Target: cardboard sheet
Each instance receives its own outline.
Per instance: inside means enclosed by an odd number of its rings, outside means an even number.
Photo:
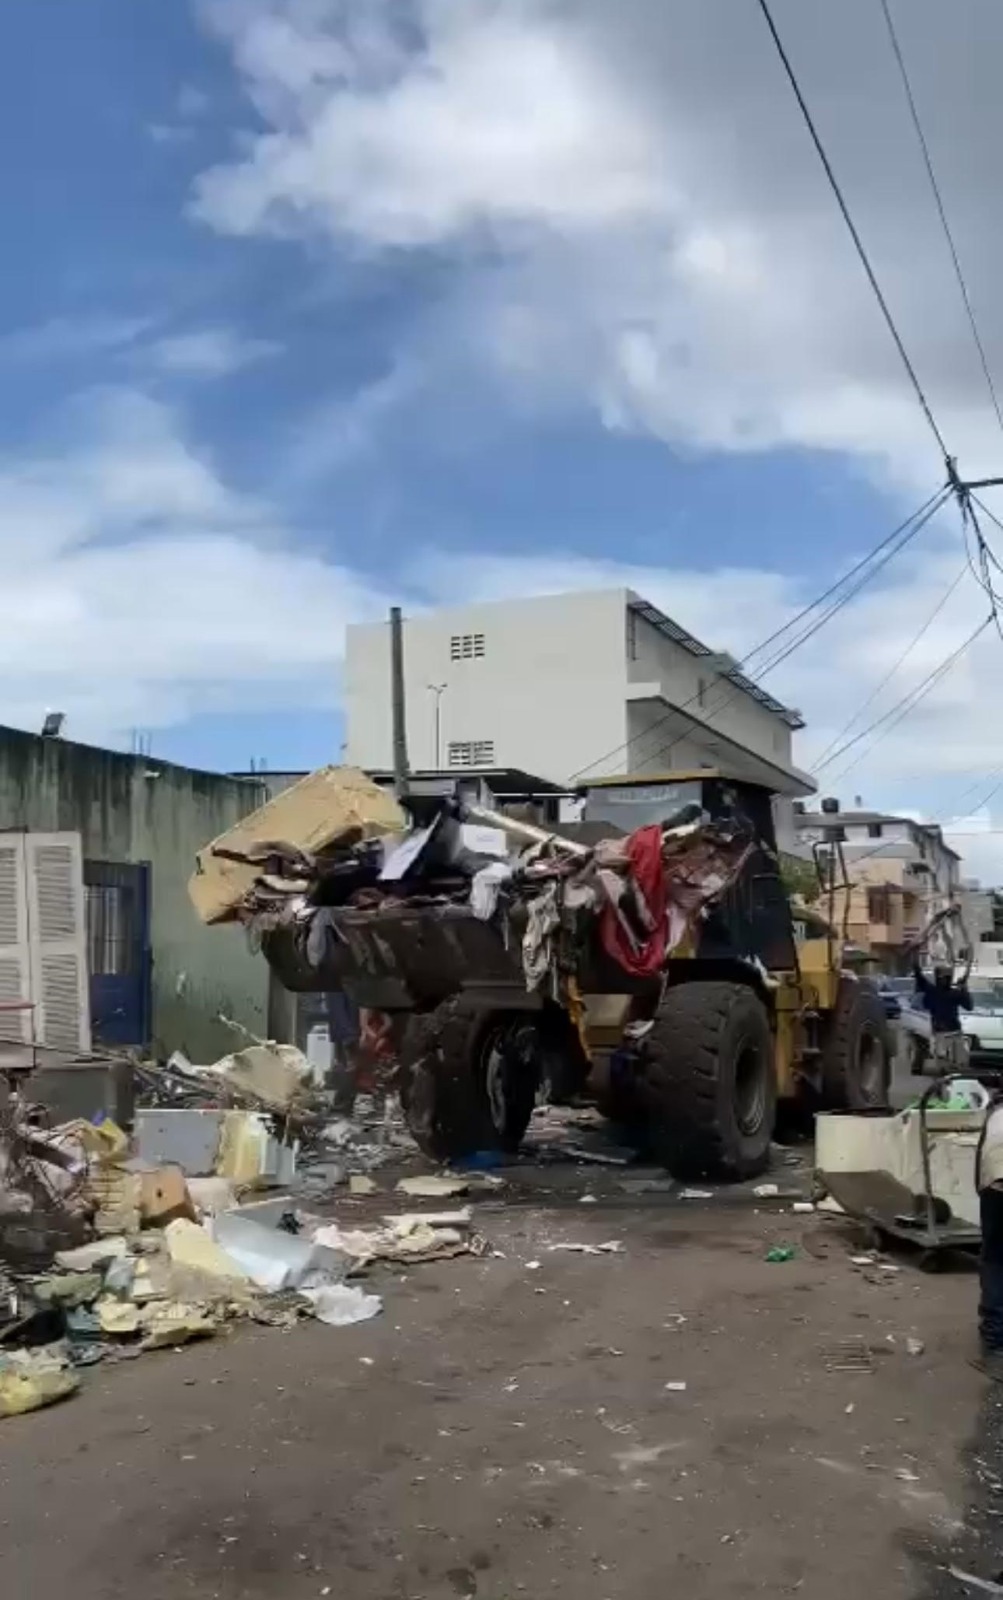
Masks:
[[[371,781],[362,771],[353,768],[328,766],[310,774],[250,814],[247,818],[205,846],[196,856],[196,869],[189,881],[189,895],[202,921],[209,924],[232,920],[241,901],[263,868],[223,858],[216,853],[221,846],[228,851],[245,851],[261,843],[280,842],[314,853],[353,833],[358,838],[368,839],[404,831],[406,819],[394,796]]]

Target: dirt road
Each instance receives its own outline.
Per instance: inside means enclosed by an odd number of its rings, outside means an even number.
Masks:
[[[699,1203],[643,1208],[598,1204],[478,1209],[479,1222],[502,1257],[431,1264],[383,1281],[384,1315],[358,1328],[247,1332],[201,1347],[95,1371],[79,1397],[58,1409],[2,1424],[0,1590],[13,1596],[73,1594],[74,1600],[177,1600],[177,1596],[296,1600],[328,1594],[352,1600],[499,1600],[551,1594],[582,1600],[645,1600],[659,1592],[696,1599],[795,1594],[830,1600],[865,1591],[876,1598],[964,1596],[949,1563],[991,1579],[1003,1564],[995,1535],[996,1396],[970,1367],[975,1289],[973,1276],[864,1271],[849,1264],[847,1244],[816,1219]],[[560,1239],[597,1243],[622,1238],[623,1255],[580,1256],[548,1250]],[[763,1255],[775,1241],[798,1243],[796,1260],[769,1265]],[[924,1340],[923,1355],[907,1354],[906,1336]],[[873,1371],[835,1370],[862,1360]]]

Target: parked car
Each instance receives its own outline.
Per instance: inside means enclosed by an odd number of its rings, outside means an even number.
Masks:
[[[914,995],[915,987],[914,980],[910,977],[880,976],[875,980],[878,993],[884,1006],[886,1017],[891,1021],[898,1020],[902,1012],[903,1004],[907,1004],[910,997]]]
[[[973,1011],[963,1016],[963,1029],[969,1041],[970,1058],[974,1064],[991,1065],[1003,1065],[1003,993],[997,988],[972,990]]]
[[[971,1064],[1003,1066],[1003,987],[971,987],[972,1012],[961,1012],[962,1030],[968,1040]],[[898,1024],[910,1040],[911,1070],[918,1075],[927,1072],[930,1055],[931,1026],[929,1015],[922,1006],[921,998],[916,994],[911,1002],[906,998],[900,998],[901,1010]]]

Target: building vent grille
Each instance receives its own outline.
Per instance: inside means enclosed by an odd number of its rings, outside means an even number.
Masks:
[[[471,633],[460,635],[452,635],[450,642],[450,657],[452,661],[456,661],[479,658],[483,658],[485,654],[485,639],[483,633]]]
[[[486,767],[494,764],[494,740],[478,740],[476,741],[451,741],[448,746],[448,764],[450,768],[465,767]]]

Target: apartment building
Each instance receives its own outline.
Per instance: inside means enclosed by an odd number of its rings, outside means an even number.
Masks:
[[[789,797],[813,793],[813,781],[793,764],[792,736],[804,725],[801,717],[743,674],[733,659],[710,648],[632,590],[618,588],[478,604],[421,614],[404,620],[404,657],[407,741],[412,766],[434,769],[518,768],[566,784],[579,777],[711,767],[762,783]],[[379,623],[348,628],[345,674],[348,761],[370,771],[392,765],[389,624]]]
[[[841,925],[845,913],[848,940],[886,971],[904,970],[910,959],[908,945],[919,936],[929,918],[960,898],[960,856],[946,844],[940,827],[880,812],[841,810],[838,801],[825,799],[817,812],[795,808],[794,826],[801,854],[838,844],[842,849],[851,886],[847,897],[838,897],[837,920]]]

